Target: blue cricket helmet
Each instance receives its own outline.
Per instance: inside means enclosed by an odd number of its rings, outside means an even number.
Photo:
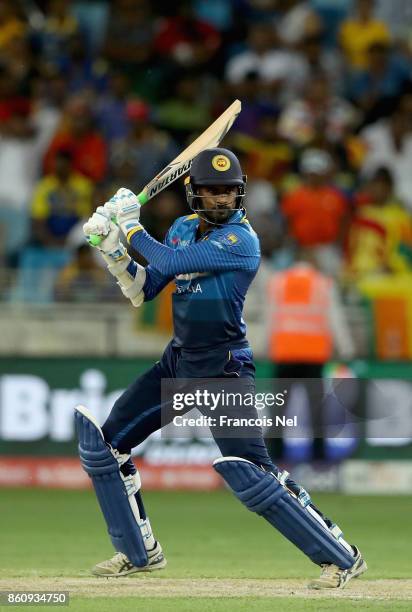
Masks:
[[[231,151],[225,148],[215,147],[203,151],[196,156],[193,160],[189,174],[185,181],[186,193],[187,200],[190,207],[194,212],[207,214],[210,210],[203,209],[199,206],[201,203],[201,197],[197,193],[198,188],[202,186],[233,186],[237,187],[238,193],[236,200],[236,209],[241,208],[245,192],[245,188],[247,177],[243,173],[237,156]],[[208,216],[207,220],[212,223],[214,222]]]
[[[197,186],[220,185],[227,185],[244,186],[247,178],[244,176],[238,159],[232,151],[224,148],[213,148],[207,149],[198,154],[194,159],[190,171],[190,180],[193,185]]]

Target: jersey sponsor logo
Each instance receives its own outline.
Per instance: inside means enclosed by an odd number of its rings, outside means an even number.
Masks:
[[[199,277],[209,276],[209,272],[204,272],[200,273],[194,272],[195,273],[180,274],[175,276],[176,290],[176,294],[189,293],[203,293],[202,288],[199,282],[192,283],[193,280]]]
[[[217,155],[213,157],[212,161],[212,165],[215,170],[220,171],[226,171],[230,169],[231,163],[228,157],[224,155]]]
[[[171,244],[175,246],[186,246],[188,245],[190,241],[188,240],[182,240],[182,239],[178,237],[175,237],[171,239]]]
[[[176,292],[177,294],[190,293],[203,293],[200,283],[196,283],[194,284],[190,284],[187,286],[181,286],[177,284],[176,285]]]

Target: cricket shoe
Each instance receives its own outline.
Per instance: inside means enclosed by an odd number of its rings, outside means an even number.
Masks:
[[[344,588],[351,579],[358,577],[368,569],[366,563],[362,557],[360,551],[354,545],[353,547],[355,554],[355,562],[353,566],[347,570],[339,568],[337,565],[331,564],[322,564],[321,566],[322,570],[319,578],[314,580],[309,583],[308,587],[312,589],[317,589]]]
[[[162,549],[160,544],[156,542],[156,546],[151,551],[147,551],[148,557],[148,565],[141,567],[137,567],[132,564],[127,557],[127,556],[120,552],[118,552],[110,559],[102,562],[96,565],[92,568],[92,573],[101,577],[119,577],[138,572],[148,572],[165,568],[166,567],[167,561],[163,554]]]

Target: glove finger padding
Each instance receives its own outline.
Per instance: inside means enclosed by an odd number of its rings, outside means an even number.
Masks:
[[[124,189],[123,193],[119,198],[119,205],[117,217],[117,220],[122,231],[127,238],[130,232],[137,226],[140,225],[140,210],[141,206],[139,202],[138,197],[129,190]]]
[[[97,214],[103,216],[106,220],[110,220],[111,218],[111,213],[108,207],[107,206],[108,203],[105,203],[104,206],[98,206],[95,212],[95,214]]]
[[[135,198],[137,197],[130,189],[122,187],[116,193],[114,197],[117,198]]]
[[[111,260],[116,261],[123,258],[127,254],[126,250],[124,246],[120,241],[120,231],[117,225],[113,221],[109,221],[109,231],[108,235],[104,238],[98,246],[98,249],[105,255],[109,256]]]
[[[103,208],[104,208],[106,214],[111,218],[113,218],[117,216],[118,208],[118,199],[117,194],[110,199],[110,200],[105,203]]]
[[[110,220],[107,216],[96,211],[83,226],[83,231],[86,236],[94,235],[105,236],[109,235],[110,227]],[[102,206],[98,208],[103,208]]]

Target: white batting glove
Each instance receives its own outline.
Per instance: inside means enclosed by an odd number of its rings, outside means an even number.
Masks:
[[[83,226],[83,231],[86,237],[89,237],[90,235],[107,236],[110,231],[110,217],[103,207],[100,205],[88,220]]]
[[[118,190],[114,196],[102,206],[100,206],[96,209],[95,213],[100,215],[105,218],[110,220],[110,219],[114,221],[117,215],[118,209],[118,197],[117,193],[122,190]],[[95,222],[99,223],[100,220],[103,224],[103,220],[96,217]]]
[[[137,226],[140,226],[140,210],[141,206],[136,195],[130,190],[125,188],[121,188],[115,194],[117,209],[117,221],[124,235],[127,236],[129,232]]]
[[[110,200],[105,203],[103,207],[106,215],[113,219],[117,217],[118,207],[118,198],[117,193],[119,192],[116,192],[116,193]]]
[[[115,261],[121,258],[126,254],[126,250],[120,241],[120,232],[118,227],[111,219],[111,208],[107,208],[100,206],[83,226],[83,231],[87,239],[92,235],[100,236],[104,237],[97,247],[103,254]]]

